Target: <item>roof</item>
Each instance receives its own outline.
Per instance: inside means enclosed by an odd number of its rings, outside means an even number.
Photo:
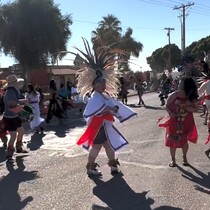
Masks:
[[[77,70],[71,69],[67,68],[69,69],[52,69],[52,74],[55,75],[75,75],[77,72]]]

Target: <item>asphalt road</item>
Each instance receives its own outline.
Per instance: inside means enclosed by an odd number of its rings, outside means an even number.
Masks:
[[[177,159],[178,167],[174,168],[167,167],[170,160],[169,149],[164,146],[164,136],[165,130],[157,127],[157,120],[166,114],[164,107],[159,106],[160,104],[157,93],[148,93],[143,96],[147,107],[140,107],[136,105],[138,101],[137,96],[129,97],[129,106],[137,112],[138,116],[131,119],[121,124],[116,121],[116,126],[129,141],[129,145],[124,149],[118,152],[117,155],[121,164],[120,168],[123,173],[113,176],[110,174],[110,170],[107,164],[107,159],[104,151],[101,152],[97,160],[104,177],[100,179],[90,179],[86,174],[85,167],[88,153],[74,143],[83,132],[85,127],[85,123],[76,109],[69,112],[69,119],[60,124],[55,118],[50,124],[45,125],[45,130],[44,134],[33,134],[26,125],[27,133],[24,139],[25,145],[31,152],[26,155],[15,154],[15,164],[6,163],[4,149],[0,147],[0,210],[18,210],[22,209],[31,210],[111,210],[174,210],[178,209],[191,210],[210,210],[210,160],[204,155],[204,151],[207,147],[204,143],[207,133],[207,129],[203,124],[204,119],[200,117],[200,113],[195,113],[195,118],[199,134],[198,144],[190,144],[188,159],[191,165],[190,167],[182,166],[181,161],[182,155],[180,150],[177,150]]]

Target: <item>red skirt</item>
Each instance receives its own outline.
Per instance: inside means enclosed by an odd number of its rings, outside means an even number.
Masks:
[[[183,148],[185,144],[189,141],[193,143],[197,143],[197,140],[198,136],[196,127],[192,113],[188,113],[188,115],[184,117],[175,118],[171,117],[167,116],[169,117],[162,118],[158,121],[159,127],[164,127],[166,128],[165,141],[165,146],[175,148]]]

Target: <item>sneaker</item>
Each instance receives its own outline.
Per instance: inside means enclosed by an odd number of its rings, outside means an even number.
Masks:
[[[100,171],[96,169],[88,169],[87,172],[88,175],[99,176],[102,174],[101,171]]]
[[[16,148],[16,153],[28,153],[28,151],[22,148],[18,148],[17,150]]]
[[[111,169],[111,173],[119,173],[120,171],[118,167],[118,165],[120,165],[119,161],[117,160],[119,159],[113,159],[115,160],[111,160],[108,162],[108,166],[109,165]]]
[[[102,174],[101,171],[100,171],[95,167],[99,166],[98,167],[100,166],[96,163],[89,163],[86,165],[87,173],[88,175],[99,176],[103,175]]]
[[[7,149],[6,155],[7,159],[11,159],[15,150],[14,147],[9,146]]]
[[[16,142],[16,153],[28,153],[28,151],[24,149],[23,150],[22,144],[23,146],[22,142]]]

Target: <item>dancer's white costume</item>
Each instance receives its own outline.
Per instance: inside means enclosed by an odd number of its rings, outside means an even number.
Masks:
[[[40,126],[40,125],[44,120],[44,119],[40,117],[40,109],[39,105],[40,97],[40,93],[39,95],[38,91],[36,95],[28,93],[27,92],[26,97],[29,103],[33,108],[33,112],[34,116],[33,120],[30,123],[30,127],[32,130],[39,126]]]
[[[137,114],[134,111],[130,109],[120,102],[106,95],[103,95],[95,91],[95,92],[92,93],[91,97],[88,101],[88,102],[84,111],[84,117],[88,124],[89,125],[91,121],[92,121],[94,116],[101,116],[101,114],[106,107],[107,106],[113,107],[118,105],[119,109],[117,113],[112,113],[114,117],[114,119],[118,119],[121,123]],[[107,139],[109,142],[113,150],[117,150],[128,144],[128,142],[116,128],[113,124],[113,120],[109,120],[103,119],[103,123],[102,124],[104,127]],[[87,138],[85,143],[84,144],[84,148],[89,148],[89,139]]]

